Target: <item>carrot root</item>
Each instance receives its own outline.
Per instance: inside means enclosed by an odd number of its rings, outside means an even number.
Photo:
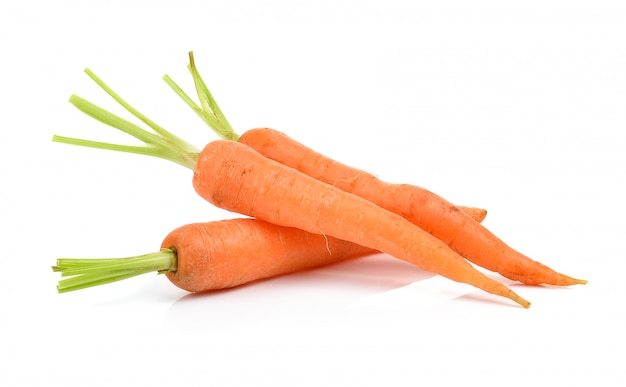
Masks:
[[[265,157],[251,148],[238,142],[217,140],[207,144],[201,153],[194,173],[193,184],[198,194],[209,202],[223,209],[253,217],[279,226],[299,228],[310,233],[326,235],[380,251],[413,264],[425,270],[436,273],[455,281],[467,283],[492,294],[507,297],[525,307],[529,304],[499,282],[486,277],[444,243],[400,215],[387,210],[363,198],[341,190],[278,162]]]
[[[67,278],[60,280],[57,286],[59,294],[115,282],[151,272],[163,273],[177,287],[190,292],[197,292],[230,288],[254,281],[321,266],[376,253],[377,251],[345,241],[305,232],[299,229],[282,227],[255,219],[244,218],[189,224],[175,229],[164,238],[160,252],[131,257],[95,259],[76,258],[59,258],[52,270]]]

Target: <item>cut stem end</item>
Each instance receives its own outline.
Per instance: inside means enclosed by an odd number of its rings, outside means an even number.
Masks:
[[[60,272],[63,277],[71,277],[59,281],[57,287],[59,294],[119,281],[152,272],[162,273],[175,272],[177,268],[177,255],[175,249],[169,248],[155,253],[123,258],[86,259],[58,258],[56,266],[51,267],[54,272]]]

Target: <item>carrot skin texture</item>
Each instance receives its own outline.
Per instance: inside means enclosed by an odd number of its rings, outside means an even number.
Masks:
[[[174,230],[162,241],[162,248],[173,248],[177,251],[178,262],[176,271],[165,273],[169,280],[178,287],[190,292],[199,292],[230,288],[258,280],[277,276],[375,253],[374,250],[342,240],[309,233],[299,229],[279,226],[256,219],[244,218],[185,225]]]
[[[267,128],[250,129],[240,137],[239,142],[249,146],[265,156],[338,188],[364,198],[392,212],[399,214],[441,240],[462,256],[481,267],[499,273],[505,277],[530,285],[545,284],[565,286],[587,282],[557,272],[511,248],[487,229],[451,203],[437,195],[421,187],[405,184],[392,184],[384,182],[369,173],[345,165],[314,151],[280,132]]]
[[[509,298],[527,308],[531,304],[499,282],[489,278],[477,270],[445,244],[399,215],[384,209],[369,201],[320,181],[287,166],[265,157],[251,148],[239,142],[217,140],[208,144],[199,155],[192,184],[199,195],[220,208],[254,217],[281,226],[299,228],[307,232],[329,236],[361,245],[374,250],[380,251],[409,262],[425,270],[436,273],[458,282],[464,282],[493,294]]]

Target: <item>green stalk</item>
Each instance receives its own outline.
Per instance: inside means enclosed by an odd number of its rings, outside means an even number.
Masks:
[[[110,150],[128,153],[139,154],[156,157],[174,162],[191,169],[194,170],[197,162],[197,154],[181,154],[171,149],[151,145],[139,146],[134,146],[94,141],[62,136],[54,135],[51,141],[72,145],[88,147],[98,149]]]
[[[219,107],[202,78],[195,65],[193,52],[189,52],[189,58],[190,60],[189,67],[194,83],[197,95],[200,102],[200,106],[193,101],[168,75],[164,75],[163,79],[182,100],[222,139],[227,140],[238,141],[240,136],[234,130]]]
[[[200,151],[194,146],[174,135],[145,116],[123,99],[90,70],[86,68],[85,72],[109,95],[125,109],[151,129],[149,131],[76,95],[70,96],[70,102],[79,110],[95,119],[142,141],[143,145],[125,145],[54,135],[52,141],[66,144],[152,156],[168,160],[194,170],[196,166]],[[61,273],[62,277],[69,277],[59,281],[57,290],[62,293],[105,284],[152,272],[164,273],[177,271],[177,257],[175,249],[163,249],[159,252],[138,256],[122,258],[82,259],[58,258],[56,266],[52,267],[53,271]],[[197,105],[166,75],[166,81],[177,93],[212,128],[221,134],[223,138],[236,141],[239,137],[228,122],[195,68],[192,52],[190,55],[190,69],[202,107]]]
[[[116,93],[89,69],[85,69],[85,72],[108,94],[117,102],[129,112],[139,119],[151,128],[158,134],[165,139],[171,144],[181,149],[185,149],[191,152],[198,151],[195,147],[161,127],[134,108],[123,99]]]
[[[63,293],[106,284],[130,278],[155,271],[160,274],[177,271],[177,255],[175,249],[163,249],[158,252],[137,256],[121,258],[88,259],[78,258],[57,258],[57,265],[52,267],[53,272],[60,272],[63,277],[70,277],[59,281],[57,287],[58,293]]]
[[[54,135],[51,141],[67,144],[153,156],[172,161],[193,170],[195,169],[200,151],[192,145],[176,136],[155,123],[125,101],[92,72],[87,68],[85,72],[104,90],[128,111],[148,126],[152,131],[147,130],[76,95],[72,95],[69,100],[78,110],[103,123],[130,135],[143,142],[143,145],[136,146],[94,141]]]

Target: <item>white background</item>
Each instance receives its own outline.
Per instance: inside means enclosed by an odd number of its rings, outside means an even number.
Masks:
[[[0,283],[0,384],[8,386],[45,385],[51,386],[426,385],[478,384],[490,386],[547,385],[624,385],[623,353],[626,345],[623,277],[624,263],[626,84],[626,16],[618,1],[442,1],[105,1],[4,2],[0,7],[0,144],[0,225],[2,276]],[[88,66],[144,114],[200,147],[215,137],[160,79],[166,72],[189,91],[192,86],[186,67],[188,50],[194,50],[198,67],[231,123],[240,132],[256,126],[271,126],[340,161],[375,173],[383,180],[421,185],[458,204],[484,207],[490,212],[484,224],[512,246],[562,272],[590,280],[588,285],[564,289],[513,285],[514,290],[534,303],[528,311],[477,291],[467,292],[389,256],[377,256],[192,298],[155,274],[80,292],[58,295],[54,287],[59,277],[49,269],[57,257],[119,257],[156,251],[167,232],[186,223],[233,217],[200,200],[191,189],[191,171],[159,159],[53,144],[52,134],[130,143],[134,141],[83,115],[66,101],[73,92],[128,117],[82,71]]]

